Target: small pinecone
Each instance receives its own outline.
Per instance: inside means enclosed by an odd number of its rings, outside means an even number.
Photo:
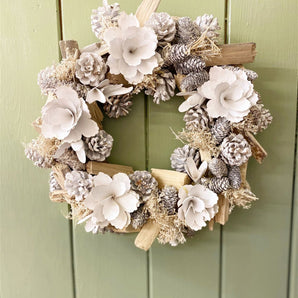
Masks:
[[[209,189],[216,193],[220,193],[230,188],[230,183],[228,177],[224,177],[220,178],[213,177],[212,179],[211,177],[208,187]]]
[[[266,129],[272,122],[273,118],[269,110],[265,108],[263,104],[257,104],[252,107],[250,112],[253,114],[253,118],[255,119],[256,124],[258,128],[258,132],[260,132]]]
[[[195,73],[190,73],[183,78],[181,82],[181,90],[186,91],[194,91],[204,83],[209,80],[209,75],[207,71],[203,70],[200,71]]]
[[[241,185],[241,174],[240,167],[237,166],[233,166],[229,168],[229,171],[228,176],[230,183],[231,187],[235,189],[239,189]]]
[[[112,96],[109,98],[109,102],[106,102],[103,106],[103,108],[105,112],[109,118],[117,118],[128,115],[131,109],[132,103],[131,99],[132,95],[133,94],[129,93],[128,94]]]
[[[173,186],[165,186],[161,191],[158,198],[158,201],[163,207],[167,212],[170,215],[172,215],[176,213],[177,203],[179,198],[178,197],[178,193],[177,189]]]
[[[134,173],[129,175],[131,182],[131,189],[133,190],[142,196],[148,196],[154,191],[157,189],[158,184],[155,178],[147,171],[134,171]]]
[[[206,36],[214,41],[216,41],[219,35],[218,29],[219,30],[220,30],[220,26],[219,26],[217,18],[214,18],[213,15],[204,14],[203,16],[198,16],[196,20],[197,21],[195,21],[199,28],[200,35],[206,31],[207,29],[207,33]]]
[[[137,210],[130,214],[131,216],[131,224],[134,229],[137,229],[143,226],[147,221],[149,217],[149,214],[147,210],[144,210],[144,204],[141,204],[138,208]]]
[[[157,36],[158,42],[159,45],[163,45],[170,42],[174,39],[176,32],[176,26],[175,22],[169,14],[164,12],[159,12],[161,13],[153,13],[150,18],[146,23],[145,25],[152,28]]]
[[[73,170],[75,171],[68,172],[65,176],[65,180],[64,185],[65,189],[68,193],[71,196],[75,196],[76,201],[80,201],[89,194],[90,191],[93,185],[93,179],[91,175],[84,171],[79,171]]]
[[[230,135],[224,139],[221,145],[221,152],[222,158],[226,164],[228,164],[232,166],[240,166],[248,161],[248,160],[252,153],[251,148],[249,144],[245,139],[242,134],[232,134]]]
[[[27,158],[31,160],[34,164],[36,166],[42,168],[51,168],[51,161],[41,155],[34,147],[34,143],[33,144],[33,146],[30,146],[30,143],[25,149],[25,154]],[[33,140],[31,141],[33,142],[35,141]]]
[[[221,159],[217,158],[214,158],[208,163],[208,167],[212,174],[218,178],[221,178],[228,175],[228,169],[226,165]]]
[[[61,188],[54,175],[54,173],[52,170],[50,173],[49,185],[49,189],[51,193],[52,192],[56,190],[61,190]]]
[[[187,75],[191,73],[198,73],[202,71],[206,66],[206,64],[204,60],[197,56],[189,56],[182,62],[175,64],[175,66],[176,72],[182,74]]]
[[[110,154],[112,149],[113,143],[113,137],[103,130],[100,130],[96,135],[88,138],[85,138],[86,150],[86,156],[91,160],[100,161],[104,161]]]
[[[175,149],[170,158],[171,162],[171,167],[175,170],[179,172],[186,172],[185,168],[185,164],[188,157],[192,157],[196,165],[198,166],[200,161],[200,155],[198,150],[189,146],[190,145],[186,145],[182,147],[180,147]]]
[[[202,177],[199,181],[199,183],[207,188],[209,187],[209,185],[211,178]]]
[[[74,81],[72,82],[64,84],[67,85],[71,87],[74,91],[76,91],[79,97],[86,99],[88,91],[90,90],[90,87],[82,84],[78,82]]]
[[[183,119],[186,123],[186,127],[184,127],[188,130],[197,130],[207,128],[209,127],[209,123],[210,123],[208,115],[206,111],[202,109],[203,108],[199,105],[197,105],[192,108],[188,110],[185,114]]]
[[[212,126],[211,132],[217,143],[218,144],[220,144],[226,136],[230,133],[231,127],[230,123],[227,119],[223,117],[219,117],[216,121],[213,127]]]
[[[67,149],[60,157],[56,159],[57,162],[68,165],[71,169],[80,171],[84,171],[86,169],[86,165],[85,164],[80,162],[78,158],[76,153],[71,149]]]
[[[191,18],[187,17],[182,17],[178,19],[176,24],[177,30],[175,40],[176,44],[177,43],[187,44],[195,40],[199,37],[200,33],[199,27],[198,27],[196,23],[191,20]]]
[[[168,60],[173,64],[178,64],[182,62],[186,59],[189,54],[189,52],[188,47],[184,44],[174,44],[170,49],[170,54],[169,52]]]
[[[247,76],[247,79],[251,81],[252,81],[258,78],[258,74],[254,71],[249,69],[242,68],[235,66],[227,65],[223,65],[225,66],[221,66],[222,68],[227,69],[234,71],[236,71],[240,70],[244,71]]]
[[[55,69],[54,65],[51,65],[53,66],[47,67],[39,72],[38,74],[37,83],[39,86],[43,95],[47,95],[50,93],[55,91],[59,84],[59,82],[53,75],[55,71]]]

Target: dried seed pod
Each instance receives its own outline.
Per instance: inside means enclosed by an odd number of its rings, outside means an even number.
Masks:
[[[135,171],[133,174],[129,175],[129,177],[131,181],[131,189],[133,190],[142,196],[149,196],[153,191],[157,190],[157,188],[158,184],[155,178],[147,171]]]
[[[196,130],[208,128],[210,123],[210,120],[207,113],[200,105],[197,105],[192,108],[188,110],[185,114],[183,119],[186,123],[186,129],[189,130]]]
[[[226,165],[221,159],[217,158],[214,158],[208,163],[208,167],[212,174],[218,178],[220,178],[228,175],[228,169]]]

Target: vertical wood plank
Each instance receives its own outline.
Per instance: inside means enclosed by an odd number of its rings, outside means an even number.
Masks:
[[[100,235],[95,235],[85,232],[83,226],[76,226],[74,232],[74,251],[75,265],[76,287],[77,298],[107,297],[112,298],[125,297],[138,298],[147,297],[147,254],[134,246],[134,239],[137,234],[123,235],[110,234]],[[111,156],[109,159],[110,162],[132,166],[136,169],[144,169],[146,164],[145,160],[145,138],[144,97],[142,94],[134,97],[132,111],[128,117],[117,119],[104,119],[104,129],[114,137],[114,144]],[[63,34],[65,39],[76,39],[81,47],[96,41],[96,37],[91,30],[90,20],[91,10],[96,8],[101,5],[101,1],[97,1],[93,0],[88,2],[63,0],[62,5]],[[124,1],[120,1],[121,9],[126,11],[127,13],[135,11],[139,3],[136,1]]]
[[[1,245],[0,254],[0,296],[7,298],[56,297],[73,297],[70,245],[69,224],[61,213],[66,214],[67,209],[52,203],[48,197],[48,171],[34,167],[31,161],[25,159],[22,142],[28,142],[37,135],[29,124],[40,114],[41,108],[45,101],[36,83],[37,74],[41,68],[45,67],[58,59],[58,41],[56,7],[55,1],[45,0],[11,1],[3,0],[1,4],[1,105],[0,113],[1,125],[0,131],[1,141],[1,160],[0,241]]]
[[[186,244],[175,247],[165,246],[155,243],[150,251],[150,297],[158,298],[173,297],[217,297],[219,290],[220,248],[220,237],[219,228],[215,227],[214,231],[210,232],[206,229],[197,233],[193,239],[188,239]],[[149,136],[149,168],[154,167],[170,169],[170,156],[174,148],[182,146],[181,142],[176,140],[170,129],[170,126],[175,132],[179,131],[184,127],[183,114],[178,112],[178,106],[182,102],[182,98],[176,97],[167,102],[157,105],[152,102],[152,98],[149,97],[149,111],[148,118],[149,124],[148,128]],[[191,16],[194,20],[197,16],[208,13],[218,17],[221,27],[224,28],[224,15],[225,1],[196,1],[192,0],[184,3],[177,1],[163,0],[160,5],[159,11],[167,11],[170,15],[183,16]]]
[[[296,90],[297,44],[293,38],[293,28],[297,28],[297,5],[296,1],[253,0],[249,1],[229,1],[230,40],[233,42],[256,41],[258,54],[255,63],[248,66],[258,72],[259,78],[256,82],[256,88],[261,94],[265,104],[272,112],[274,119],[272,126],[257,138],[268,151],[268,157],[261,166],[252,160],[249,165],[248,179],[254,191],[260,199],[249,211],[236,211],[230,218],[230,224],[224,227],[223,242],[223,286],[222,297],[229,298],[243,297],[269,297],[273,298],[286,297],[287,291],[291,208],[293,173],[296,108]]]

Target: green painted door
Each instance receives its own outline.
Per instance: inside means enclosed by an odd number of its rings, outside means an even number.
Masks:
[[[298,158],[295,142],[297,99],[297,0],[278,1],[274,0],[190,0],[186,1],[162,0],[158,11],[166,11],[172,15],[194,17],[207,13],[217,16],[222,28],[222,42],[256,42],[258,54],[255,63],[249,66],[259,74],[256,86],[265,104],[271,111],[274,117],[274,124],[258,138],[270,154],[261,167],[254,160],[249,163],[249,182],[260,199],[249,211],[236,210],[224,228],[216,227],[212,233],[206,230],[200,232],[185,244],[174,248],[155,243],[148,253],[136,249],[133,243],[135,235],[88,235],[81,226],[73,226],[63,217],[67,212],[66,206],[61,206],[51,203],[48,198],[47,172],[33,167],[24,157],[22,143],[35,136],[29,124],[37,115],[46,98],[41,98],[36,81],[36,75],[40,69],[58,60],[58,40],[62,37],[66,39],[76,39],[82,47],[96,41],[90,27],[90,11],[102,4],[97,1],[63,0],[1,0],[1,167],[0,232],[0,298],[69,298],[91,298],[95,297],[120,298],[181,298],[252,298],[296,298],[298,294],[298,174],[295,162]],[[110,161],[130,165],[137,169],[156,167],[169,168],[169,157],[173,149],[180,145],[169,129],[182,129],[182,115],[176,111],[181,99],[175,98],[158,106],[152,103],[151,98],[140,94],[134,100],[133,110],[128,117],[118,120],[105,120],[104,127],[116,140]],[[140,2],[135,0],[121,0],[121,8],[134,13]]]

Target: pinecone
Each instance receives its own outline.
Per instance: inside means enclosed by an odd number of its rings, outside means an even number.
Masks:
[[[179,172],[186,172],[185,167],[185,163],[188,157],[192,157],[196,165],[198,166],[200,161],[200,155],[198,150],[189,146],[190,145],[186,145],[182,147],[180,147],[175,149],[170,158],[171,162],[171,167],[175,170]]]
[[[198,27],[196,23],[191,20],[191,18],[187,17],[183,17],[178,19],[176,24],[177,30],[175,39],[175,43],[188,44],[195,40],[199,37],[200,33],[199,27]]]
[[[209,118],[207,112],[199,105],[197,105],[192,108],[188,110],[185,114],[183,119],[186,123],[186,127],[184,127],[188,130],[198,130],[208,128],[210,123]]]
[[[138,208],[137,210],[130,214],[131,216],[131,224],[134,229],[137,229],[143,226],[147,221],[149,217],[149,214],[147,210],[145,210],[144,205],[145,204],[141,204]]]
[[[113,143],[113,137],[103,130],[100,130],[96,135],[91,137],[87,138],[84,139],[86,146],[86,156],[91,160],[100,161],[104,161],[110,154],[112,149]]]
[[[80,201],[89,194],[90,191],[93,185],[93,177],[86,172],[84,171],[79,171],[73,170],[75,171],[68,172],[65,176],[65,180],[64,185],[65,189],[68,193],[71,196],[75,196],[76,201]]]
[[[208,164],[208,167],[210,171],[215,177],[220,178],[221,178],[228,175],[228,169],[226,165],[221,159],[217,158],[213,158]]]
[[[230,133],[231,127],[230,123],[227,119],[223,117],[219,117],[216,121],[214,125],[211,130],[211,132],[217,143],[218,144],[220,144],[225,137]]]
[[[220,67],[223,67],[221,68],[228,69],[233,71],[237,71],[240,70],[244,71],[247,76],[247,79],[251,81],[252,81],[258,78],[258,74],[252,70],[247,69],[238,67],[236,66],[229,65],[225,65]]]
[[[204,83],[209,80],[209,75],[207,71],[203,70],[200,71],[195,73],[190,73],[183,78],[180,86],[181,90],[186,91],[194,91]]]
[[[64,85],[66,85],[70,86],[74,91],[76,91],[79,97],[86,99],[88,91],[91,89],[90,87],[82,84],[76,81],[71,81],[73,82],[69,82]]]
[[[54,173],[52,170],[50,173],[49,185],[49,189],[51,193],[52,192],[56,190],[61,190],[61,188],[54,175]]]
[[[236,166],[231,166],[229,169],[229,171],[228,176],[231,187],[235,189],[239,189],[241,185],[241,174],[240,167]]]
[[[219,26],[217,18],[214,18],[213,15],[204,14],[203,16],[198,16],[196,20],[197,21],[195,21],[199,28],[200,35],[204,33],[207,29],[207,33],[206,36],[210,39],[216,42],[219,35],[218,29],[219,30],[220,30],[220,26]]]
[[[49,93],[53,93],[60,83],[53,75],[55,71],[55,69],[54,65],[47,67],[39,72],[38,74],[37,83],[39,86],[43,95],[48,95]]]
[[[178,64],[182,62],[186,59],[189,54],[189,50],[187,46],[184,44],[175,44],[171,46],[170,51],[168,58],[169,61],[173,64]]]
[[[176,212],[178,199],[178,193],[177,189],[173,186],[165,186],[161,191],[158,198],[158,201],[167,212],[170,215],[174,215]]]
[[[252,105],[250,112],[251,113],[254,120],[254,122],[258,129],[258,132],[260,132],[266,129],[272,122],[273,118],[269,110],[265,108],[263,104],[257,104],[253,106]]]
[[[86,165],[85,164],[80,162],[78,158],[76,153],[71,149],[67,149],[62,155],[57,158],[56,159],[57,162],[67,165],[72,169],[75,170],[80,170],[84,171],[86,169]]]
[[[155,178],[147,171],[135,171],[134,173],[129,175],[131,182],[131,189],[138,193],[139,195],[144,196],[149,196],[153,191],[157,190],[158,183],[157,182]]]
[[[252,153],[251,150],[250,146],[243,136],[242,134],[232,134],[230,135],[224,139],[221,145],[221,155],[224,162],[232,166],[240,166],[246,162],[247,162]]]
[[[131,109],[132,103],[131,99],[132,95],[133,94],[129,93],[128,94],[112,96],[109,98],[109,102],[106,102],[103,106],[103,108],[105,112],[109,118],[117,118],[128,115]]]
[[[219,178],[213,177],[212,179],[211,177],[208,187],[209,189],[218,194],[230,188],[230,186],[229,179],[226,177]]]
[[[206,64],[204,60],[197,56],[188,56],[184,61],[175,64],[175,68],[176,72],[182,74],[187,75],[191,73],[198,73],[202,71],[205,66],[206,68]]]
[[[76,62],[76,70],[75,74],[82,84],[87,85],[93,86],[94,87],[98,86],[101,81],[105,78],[106,70],[107,72],[107,67],[102,57],[95,53],[88,52],[84,52]]]
[[[42,168],[51,168],[52,161],[42,156],[36,148],[34,148],[34,141],[36,140],[32,140],[32,143],[26,146],[24,151],[27,158],[31,160],[34,164],[36,166]]]
[[[161,13],[153,13],[150,18],[146,23],[145,25],[152,28],[157,36],[159,46],[160,45],[165,45],[165,44],[170,42],[174,39],[176,32],[176,26],[175,22],[169,14],[164,12],[159,12]]]

